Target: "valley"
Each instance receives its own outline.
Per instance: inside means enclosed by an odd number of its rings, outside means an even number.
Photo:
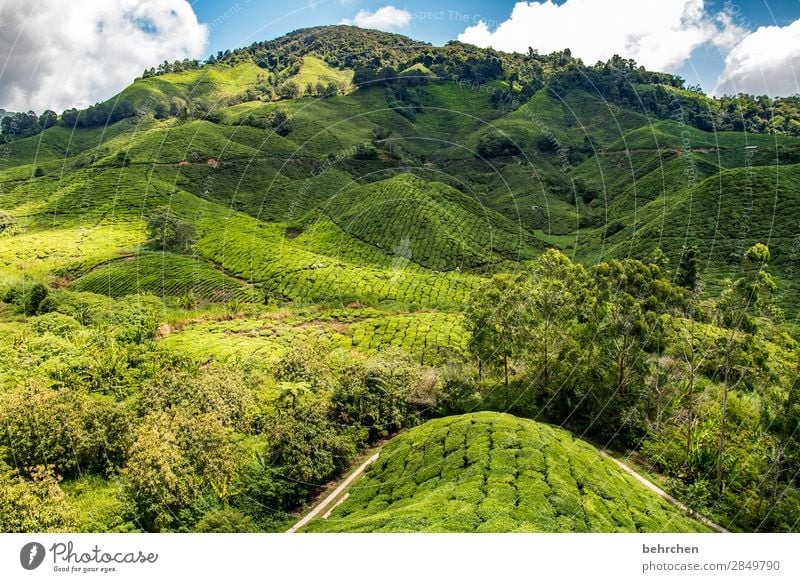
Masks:
[[[685,88],[681,79],[617,59],[589,67],[568,54],[505,54],[453,41],[440,48],[394,34],[337,26],[305,29],[198,63],[179,62],[148,70],[114,98],[83,111],[69,110],[25,135],[0,134],[0,527],[3,531],[216,532],[284,531],[297,520],[297,512],[365,450],[388,439],[380,457],[328,519],[312,521],[307,531],[568,532],[700,532],[708,527],[670,504],[599,454],[606,449],[623,456],[680,502],[731,531],[797,531],[800,512],[797,363],[800,304],[796,223],[800,210],[800,109],[796,98],[710,97]]]

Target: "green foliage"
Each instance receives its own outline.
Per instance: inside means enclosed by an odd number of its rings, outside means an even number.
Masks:
[[[354,362],[341,373],[341,378],[331,396],[331,413],[336,423],[342,426],[367,429],[371,441],[395,432],[404,427],[409,417],[409,400],[416,387],[420,384],[419,370],[401,354],[389,352],[381,358],[369,361],[366,365]]]
[[[338,26],[302,30],[201,62],[163,63],[110,100],[81,111],[25,113],[3,120],[4,154],[0,160],[0,270],[3,303],[0,307],[0,455],[19,472],[3,480],[11,497],[45,509],[35,496],[59,498],[54,516],[18,527],[96,531],[278,530],[322,483],[339,475],[358,448],[436,414],[484,409],[507,411],[555,423],[632,453],[666,475],[669,491],[733,529],[796,530],[798,450],[795,330],[790,317],[799,309],[793,225],[774,216],[794,216],[800,207],[800,141],[796,98],[706,97],[671,75],[647,71],[623,58],[587,67],[568,52],[508,54],[455,42],[439,48],[388,33]],[[628,515],[626,495],[583,487],[581,452],[552,445],[549,464],[515,431],[463,427],[409,453],[409,473],[396,490],[383,488],[369,502],[375,511],[430,489],[441,497],[391,527],[413,531],[444,506],[455,531],[505,531],[534,521],[549,530],[660,529],[646,512]],[[513,473],[522,457],[538,474]],[[39,463],[54,472],[32,480]]]
[[[359,239],[377,246],[385,252],[394,255],[393,265],[395,272],[411,264],[418,264],[428,268],[447,271],[472,269],[492,262],[533,256],[536,243],[506,218],[480,208],[469,196],[443,183],[427,181],[409,174],[400,175],[361,187],[348,188],[326,204],[324,210],[341,229]]]
[[[74,475],[85,471],[103,473],[108,473],[122,466],[130,439],[131,417],[123,407],[103,397],[90,395],[78,388],[53,389],[36,380],[0,393],[0,440],[6,460],[20,466],[46,466],[63,475]]]
[[[147,415],[135,432],[133,442],[128,452],[128,462],[122,472],[126,485],[126,492],[135,506],[140,520],[147,529],[158,531],[180,525],[179,511],[187,508],[205,494],[209,493],[224,501],[234,493],[232,489],[240,461],[240,453],[230,438],[230,432],[214,414],[199,414],[174,408],[166,412],[156,411]]]
[[[324,410],[316,403],[298,405],[286,411],[279,411],[267,417],[264,431],[268,444],[266,459],[272,467],[276,467],[282,477],[306,485],[321,485],[342,469],[355,452],[353,442],[347,437],[340,434],[336,427],[327,417]]]
[[[515,155],[521,153],[520,145],[515,143],[512,139],[507,136],[495,133],[491,133],[478,142],[477,153],[484,158],[492,158]]]
[[[686,248],[682,255],[678,270],[677,279],[678,284],[688,289],[692,290],[696,289],[701,265],[700,249],[695,245]]]
[[[48,288],[42,283],[37,282],[29,285],[25,286],[19,295],[15,300],[19,305],[23,313],[30,316],[38,314],[42,303],[48,295]]]
[[[329,518],[312,522],[307,529],[313,532],[589,532],[706,531],[705,527],[645,488],[591,446],[560,429],[503,414],[477,413],[434,420],[395,437],[383,449],[379,458],[342,504],[337,507]]]
[[[50,333],[57,336],[64,337],[68,336],[81,328],[81,324],[74,317],[56,312],[51,312],[32,318],[30,324],[31,330],[38,334]]]
[[[186,410],[215,416],[221,424],[243,433],[249,432],[253,411],[255,404],[253,395],[241,374],[234,370],[219,366],[208,366],[198,373],[192,373],[180,370],[165,370],[152,379],[143,382],[137,396],[136,407],[140,415],[144,416],[149,412],[157,411]]]
[[[191,222],[181,220],[174,216],[169,208],[159,208],[149,218],[147,222],[148,237],[154,246],[163,250],[171,250],[188,251],[194,243],[197,235],[194,226]]]
[[[138,255],[111,260],[93,268],[70,285],[70,290],[100,293],[117,298],[135,293],[152,293],[165,298],[194,298],[194,302],[190,301],[188,308],[196,307],[197,303],[208,302],[220,303],[234,299],[246,302],[257,301],[257,294],[246,284],[229,276],[200,258],[177,253],[143,252]]]
[[[210,511],[203,516],[194,527],[194,531],[200,533],[246,533],[255,531],[255,525],[250,517],[244,514],[240,511],[234,508],[227,507],[222,509]]]
[[[63,532],[72,530],[77,518],[67,505],[64,493],[59,486],[60,478],[56,477],[52,471],[41,466],[32,468],[30,479],[22,477],[17,471],[0,462],[0,530],[7,533],[50,532]]]

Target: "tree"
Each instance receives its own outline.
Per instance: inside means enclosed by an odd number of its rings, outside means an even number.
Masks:
[[[356,451],[352,441],[337,431],[336,427],[328,418],[326,411],[317,401],[313,403],[302,403],[287,411],[277,411],[269,416],[265,425],[265,435],[269,444],[266,453],[266,460],[270,466],[277,469],[284,478],[297,482],[312,485],[321,485],[343,468]]]
[[[645,348],[650,326],[647,317],[640,304],[630,294],[622,293],[606,301],[600,308],[600,312],[596,317],[598,326],[592,330],[595,366],[587,371],[592,392],[589,396],[590,416],[588,429],[605,437],[618,433],[625,438],[641,427],[641,419],[638,412],[645,404],[642,398],[650,368]]]
[[[704,342],[705,336],[699,336],[697,332],[695,309],[691,309],[687,314],[687,318],[680,319],[676,328],[676,332],[682,358],[686,366],[686,378],[683,399],[687,410],[686,433],[686,455],[689,473],[693,472],[693,452],[692,448],[696,409],[696,381],[700,364],[700,351]]]
[[[292,81],[287,81],[279,86],[278,91],[279,96],[286,99],[296,99],[302,95],[302,89],[296,82]]]
[[[10,458],[22,460],[30,466],[40,465],[53,469],[64,475],[73,475],[88,471],[104,472],[120,466],[128,441],[129,418],[119,405],[103,397],[88,394],[85,390],[75,387],[52,388],[41,380],[27,380],[19,387],[5,391],[0,396],[0,446]]]
[[[568,395],[561,392],[575,364],[576,334],[579,312],[586,303],[587,275],[582,266],[573,264],[570,259],[557,250],[549,249],[522,276],[522,305],[519,309],[520,319],[520,343],[523,347],[523,358],[528,369],[535,375],[533,382],[538,388],[539,399],[544,406],[550,410],[554,420],[560,422],[568,413],[572,403]]]
[[[701,263],[700,250],[695,244],[684,249],[680,259],[677,277],[677,284],[690,290],[694,290],[697,284]]]
[[[339,86],[335,81],[330,81],[326,87],[324,93],[326,96],[331,97],[338,95],[341,91]]]
[[[148,237],[152,244],[165,250],[189,251],[196,239],[196,231],[194,225],[187,221],[181,220],[174,216],[168,208],[164,207],[156,210],[149,218],[147,224]]]
[[[47,129],[56,125],[57,121],[57,115],[54,111],[50,110],[45,110],[39,118],[39,122],[43,130]]]
[[[741,331],[753,334],[758,327],[753,315],[760,315],[769,305],[769,298],[776,289],[776,284],[766,269],[771,257],[769,248],[761,243],[756,243],[746,252],[742,259],[740,267],[740,276],[733,285],[724,291],[718,305],[718,311],[722,325],[728,328],[729,332],[724,348],[723,381],[723,393],[720,414],[720,421],[716,475],[717,490],[721,493],[723,489],[722,471],[726,444],[726,428],[728,397],[731,386],[732,359],[737,343],[737,334]]]
[[[369,441],[374,441],[380,436],[391,434],[404,426],[408,413],[410,395],[415,386],[419,384],[418,371],[401,353],[391,353],[383,359],[376,359],[366,364],[354,362],[345,370],[335,388],[331,400],[331,417],[340,425],[367,429]]]
[[[279,136],[287,136],[292,130],[290,118],[282,108],[279,107],[274,110],[269,119],[269,124]]]
[[[478,140],[477,153],[484,158],[491,158],[514,155],[521,153],[519,146],[508,136],[495,133],[492,133]]]
[[[160,531],[174,528],[180,511],[187,508],[201,496],[210,495],[224,503],[235,494],[234,485],[242,459],[232,439],[232,431],[224,427],[215,414],[198,414],[179,408],[173,408],[167,411],[156,411],[145,417],[136,432],[134,441],[128,453],[128,461],[121,473],[125,481],[126,494],[135,506],[145,528],[151,531]]]
[[[465,324],[470,336],[468,349],[477,358],[480,375],[484,364],[494,365],[502,364],[505,388],[509,387],[509,361],[518,355],[522,349],[518,328],[521,323],[519,311],[520,301],[520,288],[515,278],[504,273],[494,276],[472,294],[465,312]]]
[[[25,291],[22,298],[22,310],[27,315],[34,315],[38,313],[40,305],[48,295],[48,288],[43,284],[38,282],[33,284],[27,289]]]

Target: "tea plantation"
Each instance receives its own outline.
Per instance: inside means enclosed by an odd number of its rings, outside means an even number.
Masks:
[[[707,528],[641,485],[593,447],[563,430],[545,424],[500,413],[481,412],[433,420],[395,437],[384,447],[378,460],[369,468],[366,476],[354,484],[347,499],[326,519],[317,519],[306,528],[313,532],[704,532]]]
[[[688,506],[733,531],[797,531],[800,517],[800,392],[796,380],[800,349],[797,215],[800,210],[800,100],[745,96],[712,98],[686,88],[679,77],[645,70],[622,58],[588,66],[565,51],[550,55],[505,53],[454,42],[439,48],[401,36],[344,25],[306,29],[199,61],[169,62],[147,70],[117,96],[81,111],[70,109],[56,116],[21,112],[2,119],[27,122],[24,133],[0,132],[0,531],[282,531],[319,492],[343,476],[359,454],[388,440],[378,461],[329,519],[312,522],[309,531],[705,531],[704,527],[651,493],[575,434],[624,454]]]

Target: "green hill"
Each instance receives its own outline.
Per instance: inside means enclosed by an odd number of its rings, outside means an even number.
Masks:
[[[535,255],[535,238],[495,211],[483,207],[471,197],[445,184],[405,174],[363,186],[347,188],[326,202],[323,209],[342,230],[395,256],[437,270],[471,269],[504,259],[512,261],[531,258]]]
[[[347,498],[327,519],[312,522],[306,530],[314,532],[701,532],[708,529],[648,490],[590,445],[557,428],[504,414],[483,412],[434,420],[395,437],[383,449],[379,458],[369,469],[366,477],[356,482]]]
[[[23,132],[0,134],[0,494],[0,521],[19,531],[279,531],[324,483],[338,478],[358,452],[399,433],[330,519],[312,523],[311,531],[705,531],[703,527],[648,490],[594,448],[554,425],[600,441],[645,463],[681,501],[735,531],[795,531],[800,507],[797,438],[798,239],[794,222],[800,208],[800,98],[708,97],[687,88],[678,76],[646,70],[623,58],[587,66],[568,52],[511,54],[454,42],[438,47],[398,35],[348,26],[308,28],[207,59],[159,64],[107,102],[54,115],[13,114]],[[421,421],[476,410],[511,411],[549,424],[491,412]],[[781,311],[771,304],[774,280]]]

